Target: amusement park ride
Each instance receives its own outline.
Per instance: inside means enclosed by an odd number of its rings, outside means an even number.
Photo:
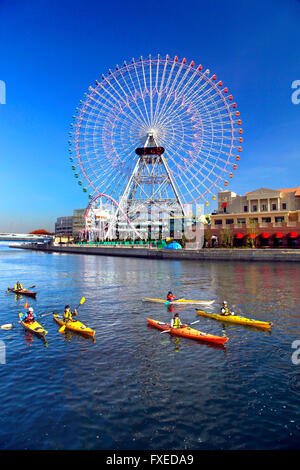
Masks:
[[[90,188],[90,201],[85,212],[86,226],[85,235],[92,239],[100,239],[129,236],[135,238],[147,238],[150,234],[159,233],[161,237],[168,228],[170,219],[186,220],[195,210],[195,205],[209,205],[209,199],[216,200],[216,191],[226,188],[240,159],[241,145],[243,141],[240,115],[235,102],[227,87],[209,70],[178,58],[158,57],[142,58],[111,70],[92,86],[88,90],[76,111],[71,126],[69,145],[70,159],[75,177],[81,187],[86,180]],[[87,187],[83,187],[84,192],[88,191]]]

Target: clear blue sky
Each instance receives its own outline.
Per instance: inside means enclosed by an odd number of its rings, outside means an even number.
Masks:
[[[109,68],[133,57],[160,54],[178,55],[202,64],[218,75],[229,88],[237,101],[243,122],[245,141],[241,162],[229,189],[241,194],[260,187],[278,188],[300,186],[300,105],[291,103],[292,81],[300,79],[300,0],[223,1],[219,0],[153,0],[149,3],[138,0],[91,1],[75,0],[0,0],[0,79],[6,83],[6,105],[0,105],[0,147],[1,169],[0,196],[0,231],[28,231],[39,228],[53,229],[57,216],[71,215],[74,208],[85,207],[89,201],[75,181],[68,158],[68,132],[74,109],[88,87]]]

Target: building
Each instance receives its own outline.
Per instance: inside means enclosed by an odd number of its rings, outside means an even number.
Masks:
[[[230,232],[233,238],[233,246],[241,246],[247,244],[251,239],[253,244],[259,247],[267,246],[274,247],[300,247],[300,186],[297,188],[275,189],[261,188],[254,191],[248,192],[243,196],[238,195],[230,191],[223,191],[218,193],[218,210],[211,214],[211,226],[212,244],[220,243],[220,239]]]
[[[85,209],[75,209],[73,212],[73,236],[75,237],[79,236],[80,232],[80,230],[85,230],[85,220],[84,215]]]
[[[61,217],[57,218],[55,225],[55,234],[58,235],[67,235],[72,236],[73,234],[73,216],[63,216],[65,217]]]

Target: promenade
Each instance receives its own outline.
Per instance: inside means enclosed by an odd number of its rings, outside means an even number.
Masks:
[[[49,253],[54,252],[61,253],[84,254],[88,254],[104,256],[132,257],[154,259],[163,259],[201,261],[264,261],[277,262],[281,261],[300,262],[300,249],[241,249],[237,248],[231,249],[225,249],[221,248],[215,249],[210,248],[196,250],[192,249],[173,250],[167,249],[161,249],[146,247],[120,246],[115,246],[83,245],[74,245],[54,246],[30,244],[25,244],[13,248],[41,251]]]

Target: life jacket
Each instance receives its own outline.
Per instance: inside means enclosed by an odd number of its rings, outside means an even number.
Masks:
[[[72,320],[72,314],[71,310],[66,310],[68,311],[65,311],[63,315],[65,321],[66,320]]]
[[[20,283],[18,287],[18,284],[16,284],[14,288],[16,290],[23,290],[23,287]]]
[[[175,317],[174,320],[173,324],[173,328],[180,328],[181,324],[179,317]]]
[[[25,320],[26,323],[29,323],[34,321],[34,316],[32,312],[27,312],[27,316]]]
[[[225,307],[224,305],[221,310],[221,313],[224,315],[230,315],[230,312],[227,306]],[[224,309],[224,313],[223,311]]]
[[[170,301],[174,300],[175,298],[175,296],[171,294],[170,293],[167,297],[167,300]]]

